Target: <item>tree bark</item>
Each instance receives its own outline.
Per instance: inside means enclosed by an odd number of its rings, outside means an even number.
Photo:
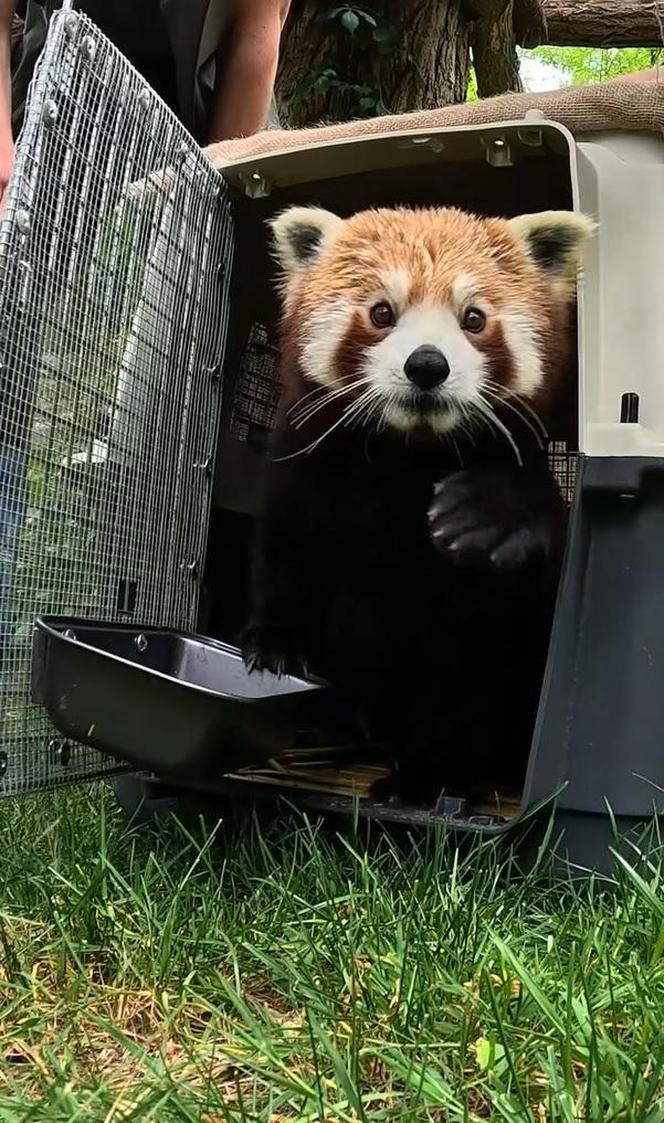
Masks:
[[[469,72],[469,28],[460,0],[377,0],[368,5],[377,26],[362,22],[352,35],[337,19],[327,19],[331,5],[322,5],[319,0],[299,0],[293,6],[284,32],[276,93],[281,120],[285,126],[294,127],[384,113],[397,113],[417,108],[429,108],[465,100]]]
[[[368,12],[375,24],[362,18],[352,32],[343,26],[333,4],[312,0],[294,0],[284,33],[276,93],[282,124],[292,127],[440,106],[465,100],[471,44],[480,97],[521,90],[515,44],[529,48],[539,45],[605,47],[664,47],[664,0],[398,0],[374,0],[356,9]]]
[[[546,41],[546,23],[542,7],[542,0],[514,0],[513,17],[513,24],[516,43],[525,48],[534,47]]]
[[[472,21],[470,31],[473,62],[476,76],[478,96],[485,97],[510,92],[521,92],[523,88],[520,78],[513,23],[514,17],[513,0],[471,0],[467,12]]]
[[[524,41],[524,24],[518,31],[518,41],[524,45],[533,46],[539,43],[558,46],[617,47],[664,47],[664,6],[660,0],[543,0],[544,32],[536,43]]]

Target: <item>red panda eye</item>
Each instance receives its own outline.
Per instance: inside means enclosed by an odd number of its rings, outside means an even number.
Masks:
[[[393,326],[396,322],[394,312],[390,304],[386,302],[379,302],[372,307],[370,311],[370,318],[373,325],[382,329]]]
[[[462,324],[463,329],[470,332],[475,333],[482,331],[486,324],[486,315],[480,310],[471,306],[465,313],[463,317]]]

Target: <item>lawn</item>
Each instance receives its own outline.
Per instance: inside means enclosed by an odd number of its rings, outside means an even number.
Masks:
[[[384,837],[370,855],[295,818],[229,842],[170,823],[152,832],[128,831],[108,788],[97,787],[1,804],[0,1123],[16,1120],[183,1123],[252,1120],[356,1120],[655,1121],[664,1120],[664,899],[656,869],[621,870],[614,892],[549,884],[541,874],[510,883],[494,846],[462,858],[442,834],[399,849]]]

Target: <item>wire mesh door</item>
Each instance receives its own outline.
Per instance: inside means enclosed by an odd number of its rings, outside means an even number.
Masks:
[[[31,633],[35,616],[41,612],[189,628],[195,626],[209,512],[212,468],[220,410],[220,374],[225,342],[232,243],[230,210],[224,184],[167,108],[94,25],[78,12],[56,12],[33,84],[5,214],[0,224],[0,794],[9,794],[103,773],[115,765],[90,750],[63,744],[30,698]]]

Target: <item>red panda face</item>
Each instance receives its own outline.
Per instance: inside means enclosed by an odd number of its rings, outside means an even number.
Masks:
[[[367,211],[344,221],[324,210],[297,207],[284,212],[273,223],[277,254],[284,274],[285,352],[306,380],[330,389],[349,423],[383,424],[402,431],[424,428],[442,434],[480,424],[497,400],[521,399],[538,405],[555,391],[569,358],[569,316],[581,250],[593,227],[588,219],[568,212],[548,212],[509,220],[480,218],[452,209]]]

